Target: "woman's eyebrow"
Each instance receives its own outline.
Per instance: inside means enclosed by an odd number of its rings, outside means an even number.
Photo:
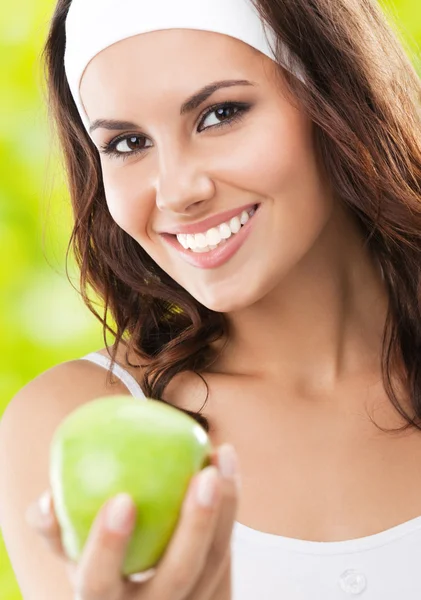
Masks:
[[[222,80],[209,84],[202,88],[183,103],[180,110],[180,115],[186,114],[196,109],[216,91],[221,88],[236,86],[245,86],[256,85],[252,82],[247,80]]]
[[[209,98],[213,93],[222,88],[237,86],[249,86],[256,85],[255,83],[248,80],[222,80],[207,85],[191,96],[183,103],[180,109],[180,115],[182,116],[193,111]],[[91,124],[89,129],[90,133],[99,128],[103,128],[109,130],[120,130],[138,128],[140,127],[135,122],[107,119],[97,119]]]

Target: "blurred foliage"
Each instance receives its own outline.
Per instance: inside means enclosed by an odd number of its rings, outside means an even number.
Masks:
[[[15,393],[38,374],[58,363],[78,357],[103,346],[101,326],[84,305],[66,277],[64,259],[71,230],[70,206],[57,150],[53,145],[46,112],[42,69],[40,63],[40,54],[54,5],[54,0],[18,0],[16,4],[3,1],[0,16],[0,290],[0,416]],[[421,39],[421,5],[419,0],[388,0],[385,4],[407,42],[407,46],[418,66],[418,43]],[[0,600],[21,600],[21,596],[0,535]],[[74,285],[78,285],[78,273],[70,260],[70,275]]]

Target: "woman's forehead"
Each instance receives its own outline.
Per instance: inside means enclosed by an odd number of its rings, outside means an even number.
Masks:
[[[237,39],[218,33],[193,30],[165,30],[134,36],[121,41],[105,49],[92,60],[85,71],[82,80],[80,90],[85,109],[91,118],[96,118],[98,110],[107,112],[123,105],[138,101],[143,104],[148,102],[148,98],[154,101],[164,96],[184,99],[185,96],[214,81],[233,79],[259,80],[264,74],[263,62],[269,64],[269,68],[273,68],[273,61],[249,45]]]
[[[153,76],[157,69],[160,69],[158,73],[160,79],[169,78],[175,72],[178,76],[189,71],[217,69],[223,70],[248,69],[256,68],[262,60],[273,62],[257,50],[238,39],[219,33],[197,30],[176,29],[150,32],[130,37],[120,41],[108,47],[95,56],[88,65],[83,76],[81,86],[81,91],[86,80],[98,74],[103,80],[108,76],[113,77],[120,75],[124,78],[129,73]]]

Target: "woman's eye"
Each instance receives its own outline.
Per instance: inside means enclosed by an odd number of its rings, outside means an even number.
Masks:
[[[134,135],[123,139],[116,143],[115,148],[116,151],[121,154],[130,153],[142,150],[149,146],[144,145],[145,139],[143,136],[138,136]]]
[[[251,106],[245,103],[226,103],[217,106],[211,107],[203,117],[198,127],[198,132],[203,131],[209,128],[217,128],[221,126],[232,124],[243,116]],[[137,134],[135,135],[128,135],[112,141],[100,147],[103,153],[112,157],[118,157],[125,159],[137,154],[141,155],[146,150],[153,145],[144,135]]]
[[[239,110],[241,113],[242,107],[235,105],[224,105],[213,109],[207,113],[203,119],[200,124],[200,131],[209,127],[221,124],[225,121],[229,121],[235,117]],[[206,122],[208,123],[206,127],[202,127]]]

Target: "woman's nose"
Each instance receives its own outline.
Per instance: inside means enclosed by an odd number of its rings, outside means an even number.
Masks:
[[[215,187],[212,179],[200,163],[200,161],[187,152],[182,153],[173,151],[170,156],[161,157],[156,185],[156,204],[159,210],[181,213],[188,213],[192,206],[201,204],[203,201],[211,199],[215,193]]]

